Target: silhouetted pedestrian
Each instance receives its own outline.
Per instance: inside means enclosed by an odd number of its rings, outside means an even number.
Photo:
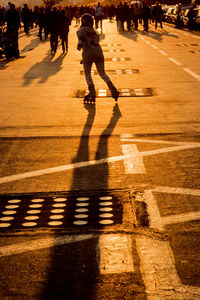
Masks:
[[[59,31],[62,44],[62,49],[64,54],[66,50],[67,52],[68,50],[68,41],[69,27],[71,24],[71,19],[67,16],[65,14],[65,10],[62,10],[61,13],[61,15],[59,19]]]

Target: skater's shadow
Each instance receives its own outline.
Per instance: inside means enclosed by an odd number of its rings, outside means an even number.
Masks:
[[[48,79],[50,77],[54,75],[59,72],[62,68],[63,59],[67,53],[64,55],[60,54],[62,55],[58,56],[54,61],[54,54],[53,56],[50,52],[41,62],[38,62],[31,67],[24,75],[23,78],[24,78],[24,82],[23,85],[25,86],[31,84],[31,82],[35,79],[39,78],[40,79],[39,82],[41,84],[45,83]]]
[[[99,270],[97,254],[99,234],[97,233],[77,242],[67,245],[54,248],[48,281],[44,292],[43,299],[58,299],[81,300],[89,300],[96,299],[97,288],[100,274]],[[95,104],[85,104],[84,107],[88,112],[87,119],[81,135],[77,155],[73,158],[72,163],[80,166],[74,168],[71,186],[71,193],[77,192],[78,197],[92,193],[108,189],[109,167],[107,160],[108,154],[108,142],[119,119],[122,115],[117,104],[114,106],[112,115],[109,123],[99,138],[96,136],[90,136],[90,135],[96,112]],[[58,230],[56,237],[63,236]],[[94,156],[93,164],[88,163]],[[88,210],[80,207],[78,211],[84,210]],[[84,230],[84,227],[78,230]],[[90,214],[90,208],[88,213]]]

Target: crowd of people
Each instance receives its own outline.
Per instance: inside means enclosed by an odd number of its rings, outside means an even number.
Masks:
[[[116,20],[117,28],[120,31],[125,31],[138,30],[138,23],[142,24],[144,28],[144,31],[148,31],[148,25],[151,20],[155,20],[155,30],[159,21],[161,29],[162,27],[162,9],[159,3],[154,6],[149,6],[143,1],[141,5],[137,3],[130,5],[126,2],[122,4],[122,1],[116,6],[112,4],[104,6],[99,3],[95,6],[82,6],[73,5],[75,6],[55,7],[51,8],[47,7],[41,7],[35,6],[34,9],[29,8],[27,4],[22,7],[15,7],[15,4],[9,2],[6,7],[0,7],[0,26],[7,25],[7,30],[8,34],[14,34],[16,38],[16,42],[18,45],[18,30],[23,27],[25,34],[29,35],[29,30],[38,27],[38,36],[40,40],[45,39],[50,35],[50,41],[51,51],[55,53],[57,49],[59,35],[62,42],[62,49],[64,53],[68,48],[68,39],[69,27],[73,18],[77,27],[79,27],[81,15],[87,13],[94,17],[94,25],[96,29],[100,28],[101,32],[103,29],[102,24],[104,19]]]

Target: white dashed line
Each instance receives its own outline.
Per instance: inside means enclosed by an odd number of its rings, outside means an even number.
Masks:
[[[169,58],[170,62],[171,61],[177,65],[181,65],[181,63],[176,60],[172,58]]]
[[[150,46],[155,49],[158,49],[157,46],[156,46],[152,44]]]
[[[167,53],[161,50],[159,50],[160,53],[166,56],[167,56]]]
[[[150,44],[150,42],[146,40],[145,39],[145,43]]]
[[[192,71],[188,68],[186,68],[182,69],[193,77],[198,80],[200,80],[200,76],[194,72]]]

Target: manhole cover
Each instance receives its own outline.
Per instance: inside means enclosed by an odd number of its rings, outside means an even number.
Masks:
[[[13,197],[5,196],[0,196],[0,231],[17,229],[38,228],[69,228],[76,227],[80,228],[84,226],[88,228],[101,228],[105,226],[110,226],[118,224],[122,224],[123,207],[117,196],[108,192],[90,193],[89,192],[84,194],[78,193],[73,193],[50,195],[18,195]]]
[[[120,93],[119,97],[142,97],[153,96],[153,89],[151,88],[145,88],[129,89],[124,88],[122,89],[118,89]],[[97,89],[96,92],[96,96],[99,98],[107,97],[111,97],[111,93],[110,90],[106,89]],[[76,97],[79,98],[83,98],[88,94],[88,90],[78,90],[76,94]]]

